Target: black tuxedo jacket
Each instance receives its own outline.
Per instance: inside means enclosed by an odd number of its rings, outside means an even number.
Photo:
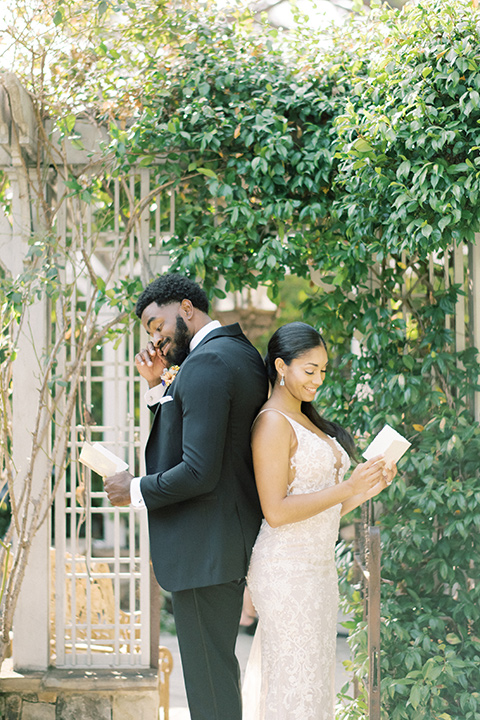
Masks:
[[[148,510],[152,562],[158,582],[166,590],[180,590],[223,583],[245,576],[251,552],[261,522],[261,511],[255,485],[250,446],[250,433],[252,422],[267,396],[267,377],[261,357],[242,332],[238,324],[212,330],[185,360],[163,399],[154,409],[155,415],[146,448],[146,475],[141,480],[141,491]]]

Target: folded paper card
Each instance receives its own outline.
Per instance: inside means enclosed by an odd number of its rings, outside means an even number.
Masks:
[[[412,444],[407,440],[393,428],[387,424],[383,428],[372,441],[363,453],[363,457],[368,460],[376,456],[380,455],[384,456],[387,464],[392,463],[397,463],[398,461]]]
[[[83,446],[79,458],[80,461],[92,470],[101,476],[106,477],[128,469],[128,464],[98,442],[90,443],[86,442]]]

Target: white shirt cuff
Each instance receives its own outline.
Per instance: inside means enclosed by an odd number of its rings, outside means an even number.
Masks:
[[[151,388],[145,393],[144,397],[146,404],[150,406],[154,405],[158,403],[165,393],[167,386],[162,384],[157,385]]]
[[[141,477],[133,477],[131,481],[130,489],[131,505],[136,509],[146,508],[145,503],[141,491],[140,485]]]

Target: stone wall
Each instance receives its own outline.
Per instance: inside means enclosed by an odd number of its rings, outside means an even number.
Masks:
[[[0,681],[0,720],[159,720],[159,702],[158,675],[156,670],[147,671],[123,670],[88,671],[78,670],[52,670],[45,673],[34,673],[22,674],[13,672],[7,673],[3,669]]]

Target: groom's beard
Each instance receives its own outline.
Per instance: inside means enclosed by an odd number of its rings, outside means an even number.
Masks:
[[[181,365],[189,353],[189,347],[192,335],[191,335],[185,322],[181,316],[177,315],[176,320],[176,327],[173,339],[173,343],[166,356],[166,358],[170,365]]]

